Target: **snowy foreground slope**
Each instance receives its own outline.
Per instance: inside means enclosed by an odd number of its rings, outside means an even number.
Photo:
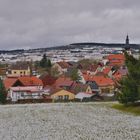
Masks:
[[[67,104],[61,103],[55,104],[43,104],[21,105],[12,105],[0,106],[0,140],[140,140],[140,117],[128,114],[124,114],[118,111],[109,108],[108,103],[65,103]]]

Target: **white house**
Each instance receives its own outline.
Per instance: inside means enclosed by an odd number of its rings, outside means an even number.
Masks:
[[[42,98],[43,93],[44,92],[37,87],[29,87],[31,86],[27,87],[23,87],[19,86],[17,87],[11,87],[8,94],[8,98],[12,100],[14,102],[19,101],[17,100],[28,99],[42,99],[43,97]]]

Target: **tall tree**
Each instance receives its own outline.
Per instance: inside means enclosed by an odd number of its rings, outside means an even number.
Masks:
[[[135,80],[130,77],[129,77],[122,79],[123,80],[119,83],[121,83],[121,92],[119,94],[118,98],[119,102],[124,104],[133,103],[139,99],[139,93],[137,85]]]
[[[44,54],[43,57],[40,62],[40,66],[43,68],[47,67],[47,62],[48,60],[46,54]]]
[[[81,79],[81,78],[78,73],[78,69],[74,68],[73,68],[71,72],[70,76],[73,81],[78,81],[78,83]]]
[[[40,66],[43,68],[51,68],[52,64],[50,59],[47,58],[46,54],[44,54],[43,57],[40,62]]]
[[[2,103],[2,104],[6,103],[6,101],[7,93],[2,80],[0,78],[0,103]]]
[[[128,67],[128,72],[129,72],[128,76],[120,81],[120,91],[118,97],[118,98],[120,102],[125,104],[132,103],[133,103],[139,100],[140,98],[140,59],[136,59],[132,56],[127,54],[128,53],[125,53],[126,63],[127,69]]]
[[[47,66],[50,68],[52,65],[51,61],[52,60],[48,59]]]

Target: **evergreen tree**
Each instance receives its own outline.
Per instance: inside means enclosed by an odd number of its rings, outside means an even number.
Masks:
[[[7,95],[6,90],[3,84],[3,82],[0,78],[0,103],[4,104],[5,102],[6,104],[6,99]]]
[[[47,66],[50,67],[52,66],[51,61],[52,60],[48,59]]]
[[[40,66],[43,68],[45,68],[47,65],[47,60],[48,62],[46,54],[44,54],[43,57],[40,62]]]
[[[136,59],[132,56],[127,54],[126,52],[125,55],[126,61],[126,65],[128,69],[128,71],[129,73],[127,77],[122,79],[120,82],[120,92],[118,96],[118,100],[122,103],[126,104],[131,103],[133,103],[139,100],[140,98],[140,59]]]
[[[40,62],[40,66],[43,68],[51,68],[52,64],[51,65],[51,60],[47,58],[46,54],[44,54],[43,57]]]
[[[124,104],[133,103],[139,99],[139,95],[137,85],[135,80],[129,77],[122,79],[121,83],[120,81],[121,85],[121,91],[118,97],[119,102]]]
[[[81,79],[81,78],[78,73],[78,69],[74,69],[76,68],[72,69],[71,74],[70,76],[73,81],[78,81],[78,83]]]

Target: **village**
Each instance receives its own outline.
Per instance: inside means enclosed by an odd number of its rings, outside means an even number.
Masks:
[[[78,62],[70,62],[62,61],[51,64],[50,60],[48,61],[47,56],[44,54],[42,59],[37,64],[33,62],[27,62],[25,61],[21,62],[17,62],[11,65],[8,65],[6,69],[1,68],[1,78],[3,79],[3,83],[6,89],[7,93],[7,102],[12,103],[16,103],[39,102],[56,102],[79,101],[96,101],[115,100],[116,94],[118,88],[119,80],[124,77],[127,76],[128,72],[127,68],[125,65],[125,58],[123,53],[119,54],[110,54],[104,57],[99,61],[84,59]],[[41,64],[43,68],[38,68]],[[50,64],[44,64],[47,62],[50,62]]]

